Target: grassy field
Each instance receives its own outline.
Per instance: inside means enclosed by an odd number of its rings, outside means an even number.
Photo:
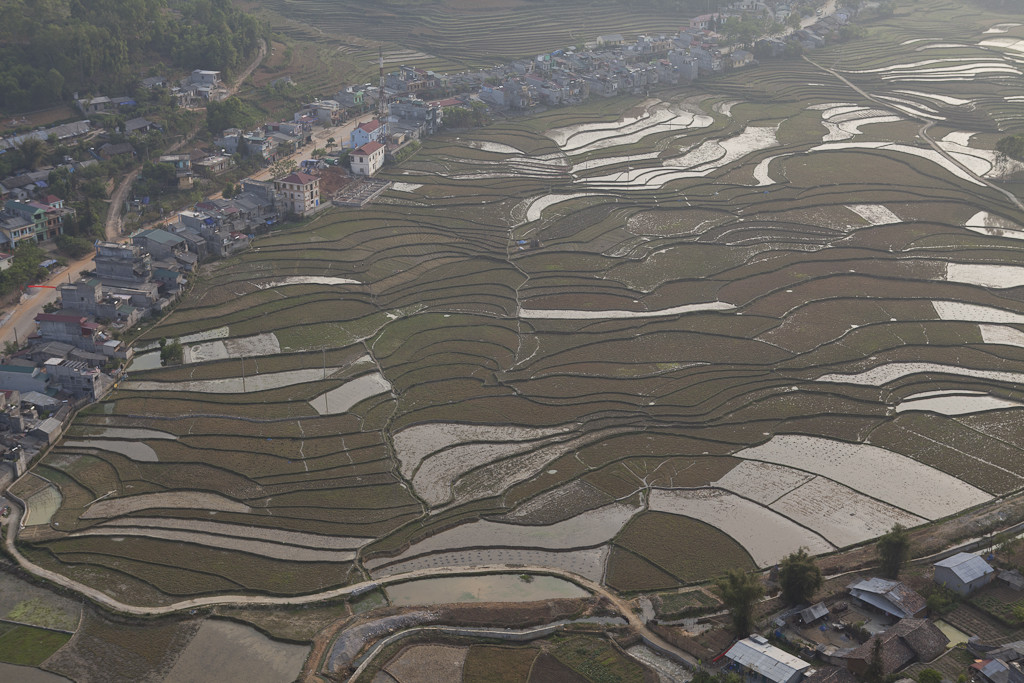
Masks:
[[[540,652],[534,647],[512,647],[476,645],[470,648],[463,667],[463,683],[526,683],[534,661]]]
[[[0,661],[25,666],[39,666],[70,640],[71,635],[42,629],[24,626],[18,626],[0,635]]]

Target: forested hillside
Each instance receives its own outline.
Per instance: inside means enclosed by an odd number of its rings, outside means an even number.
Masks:
[[[186,70],[200,68],[224,71],[227,76],[251,59],[259,47],[260,39],[267,36],[269,28],[254,17],[232,7],[228,0],[182,0],[169,3],[162,0],[0,0],[0,108],[9,112],[30,110],[68,100],[74,91],[111,93],[128,87],[132,80],[148,75],[146,68],[159,62]]]

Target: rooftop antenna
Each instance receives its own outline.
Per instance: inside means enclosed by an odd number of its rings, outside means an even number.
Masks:
[[[379,87],[378,110],[378,118],[382,120],[384,119],[387,113],[386,99],[385,94],[385,76],[384,72],[383,43],[381,43],[379,47]]]

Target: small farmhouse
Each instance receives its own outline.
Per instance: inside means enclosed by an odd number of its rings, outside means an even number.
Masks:
[[[987,584],[996,576],[996,571],[979,556],[968,553],[960,553],[935,563],[934,579],[935,583],[942,585],[962,595],[967,595]]]

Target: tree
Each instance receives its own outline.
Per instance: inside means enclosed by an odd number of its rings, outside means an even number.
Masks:
[[[880,562],[880,570],[883,575],[892,579],[897,579],[900,571],[910,555],[910,539],[905,527],[897,522],[889,532],[878,540],[876,547]]]
[[[733,569],[717,580],[716,585],[723,603],[731,611],[734,633],[737,637],[744,637],[750,633],[753,619],[753,611],[754,605],[764,594],[764,588],[758,575],[752,572],[748,573],[738,569]]]
[[[336,146],[336,141],[334,137],[329,137],[326,142],[326,145],[329,150],[335,146]]]
[[[797,12],[792,12],[786,20],[786,24],[794,30],[799,30],[801,27],[801,15]]]
[[[881,639],[875,636],[872,655],[864,674],[865,680],[869,683],[882,683],[885,678],[885,673]]]
[[[222,192],[222,196],[226,199],[231,199],[235,194],[235,189],[233,184],[228,182]]]
[[[811,601],[814,595],[821,587],[823,580],[821,572],[814,560],[808,553],[807,548],[802,547],[796,552],[792,553],[781,561],[779,576],[783,600],[789,604],[794,605]]]
[[[45,153],[45,143],[39,139],[33,138],[26,138],[18,148],[24,164],[31,170],[35,170],[39,163]]]
[[[1020,133],[1005,137],[1000,139],[996,144],[997,151],[1001,154],[1016,160],[1024,160],[1024,133]]]

